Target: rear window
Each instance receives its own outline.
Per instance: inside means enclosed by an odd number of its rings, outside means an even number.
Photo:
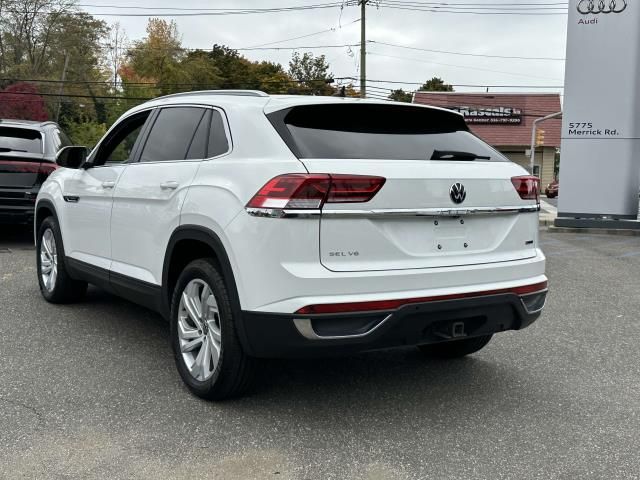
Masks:
[[[41,135],[39,131],[31,129],[16,128],[10,127],[0,127],[0,152],[11,152],[9,151],[32,153],[43,153]]]
[[[452,159],[468,159],[470,153],[478,156],[483,161],[508,161],[502,155],[471,133],[460,116],[446,111],[409,106],[353,104],[299,106],[269,115],[271,122],[294,153],[300,158],[410,160],[428,160],[434,157],[442,156],[442,152],[467,154]]]

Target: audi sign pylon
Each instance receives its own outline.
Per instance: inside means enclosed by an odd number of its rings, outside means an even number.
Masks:
[[[628,220],[637,220],[640,174],[640,0],[570,0],[569,8],[560,174],[561,193],[559,200],[558,226],[605,226],[629,228],[640,228],[640,224]]]

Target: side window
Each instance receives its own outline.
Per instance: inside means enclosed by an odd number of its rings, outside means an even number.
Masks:
[[[130,160],[135,145],[142,131],[144,125],[152,111],[145,111],[127,118],[120,123],[116,127],[101,144],[93,163],[96,167],[108,163],[122,163]]]
[[[128,161],[130,158],[136,141],[140,135],[143,125],[142,123],[126,134],[126,135],[111,152],[107,158],[105,163],[120,163]]]
[[[212,114],[209,140],[207,157],[214,157],[226,153],[229,149],[229,142],[225,131],[224,122],[221,113],[213,109]]]
[[[155,121],[147,138],[140,158],[140,162],[151,162],[175,160],[182,160],[186,158],[188,149],[191,144],[201,120],[205,113],[205,109],[193,107],[169,107],[161,110]]]
[[[71,145],[70,141],[66,134],[57,128],[53,128],[50,133],[51,148],[54,153],[58,152],[63,147]]]
[[[210,120],[211,115],[209,110],[207,110],[200,122],[195,133],[185,159],[203,159],[207,157],[206,153]]]

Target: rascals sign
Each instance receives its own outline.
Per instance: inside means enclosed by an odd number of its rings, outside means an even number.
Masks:
[[[522,121],[522,110],[510,107],[476,107],[460,106],[458,107],[447,107],[460,113],[464,116],[466,122],[470,124],[520,124]]]

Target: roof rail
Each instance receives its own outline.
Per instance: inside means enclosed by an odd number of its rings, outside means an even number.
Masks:
[[[167,98],[182,96],[195,95],[222,95],[241,96],[264,97],[268,97],[269,95],[263,91],[255,90],[245,90],[229,89],[227,90],[205,90],[195,91],[181,92],[157,97],[148,101]]]

